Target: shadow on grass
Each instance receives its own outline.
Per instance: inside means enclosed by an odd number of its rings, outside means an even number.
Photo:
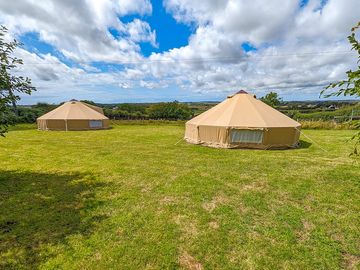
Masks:
[[[313,144],[307,141],[301,140],[299,140],[299,147],[297,148],[301,149],[305,149],[308,148]]]
[[[0,269],[14,269],[25,268],[34,269],[52,255],[46,254],[44,246],[55,245],[64,242],[66,237],[77,233],[85,235],[91,232],[96,223],[102,220],[104,216],[91,215],[93,211],[103,203],[95,199],[95,189],[101,186],[90,175],[82,174],[55,174],[8,171],[0,170]]]

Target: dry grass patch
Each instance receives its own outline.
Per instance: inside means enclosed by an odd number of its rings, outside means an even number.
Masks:
[[[308,240],[309,240],[311,232],[312,232],[315,227],[311,222],[306,220],[302,220],[302,224],[303,226],[302,230],[297,231],[296,233],[297,237],[300,242],[304,242]]]
[[[202,204],[203,209],[204,209],[208,212],[210,213],[213,212],[213,211],[216,207],[216,203],[212,201],[211,202],[207,202]]]
[[[219,227],[219,226],[218,222],[214,221],[210,221],[212,222],[209,222],[209,227],[213,229],[218,229]]]
[[[179,201],[178,200],[176,197],[170,196],[166,196],[164,197],[160,200],[160,204],[166,205],[175,204]]]
[[[192,238],[196,237],[199,233],[198,224],[197,220],[193,219],[190,219],[189,217],[182,215],[178,215],[174,217],[174,222],[179,226],[182,233],[182,238]]]
[[[229,199],[223,195],[222,194],[215,197],[209,202],[205,202],[202,204],[202,208],[206,210],[207,212],[212,213],[217,206],[223,204],[225,204],[229,202]]]
[[[346,269],[350,270],[354,270],[359,269],[360,263],[360,257],[358,256],[346,253],[345,252],[342,256],[343,260],[343,264],[342,266]]]
[[[202,264],[195,259],[195,258],[185,251],[183,252],[182,252],[179,258],[179,263],[181,268],[189,270],[202,270],[203,268]]]
[[[265,182],[253,182],[251,183],[246,185],[240,186],[241,190],[246,191],[262,191],[266,189],[267,185]]]

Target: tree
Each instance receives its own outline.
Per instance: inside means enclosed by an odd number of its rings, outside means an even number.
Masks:
[[[148,114],[151,119],[161,119],[178,120],[176,119],[184,120],[189,119],[192,115],[192,113],[189,107],[185,104],[181,104],[177,101],[173,101],[175,102],[162,103],[154,104],[150,106],[147,110]]]
[[[358,55],[357,58],[357,64],[358,62],[357,70],[348,70],[346,73],[347,79],[336,82],[330,84],[322,90],[320,96],[324,96],[326,98],[334,96],[338,96],[342,95],[345,96],[349,96],[360,97],[360,64],[359,66],[360,60],[360,42],[356,38],[356,32],[360,27],[360,22],[355,26],[351,29],[351,33],[348,37],[349,42],[352,46],[352,50],[356,51]],[[353,154],[357,155],[359,154],[358,149],[359,144],[360,146],[360,132],[357,132],[352,138],[355,142]],[[330,89],[335,89],[335,91],[328,93],[325,92]],[[360,128],[360,120],[356,124],[357,128]]]
[[[265,96],[260,98],[261,102],[262,101],[270,106],[275,107],[281,104],[282,103],[282,99],[280,98],[276,92],[271,92],[265,95]]]
[[[19,93],[31,94],[32,91],[36,91],[36,88],[31,85],[31,81],[28,77],[18,76],[11,74],[11,71],[19,65],[23,64],[22,60],[13,56],[13,54],[16,48],[22,44],[16,40],[9,41],[9,42],[5,40],[5,35],[7,32],[7,28],[1,25],[0,28],[0,136],[4,136],[7,131],[9,125],[13,123],[9,114],[11,113],[10,106],[12,106],[13,113],[16,115],[18,114],[16,104],[20,99]]]
[[[134,113],[139,112],[145,114],[146,108],[144,105],[138,104],[122,103],[124,104],[120,104],[117,106],[119,111],[120,110],[126,111],[130,113]]]

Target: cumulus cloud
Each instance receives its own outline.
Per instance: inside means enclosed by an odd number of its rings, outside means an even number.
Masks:
[[[148,58],[142,55],[139,43],[146,42],[157,48],[156,31],[143,19],[135,19],[129,22],[122,22],[121,16],[134,14],[151,16],[152,8],[150,0],[96,0],[28,1],[0,1],[0,21],[7,24],[15,36],[30,32],[37,32],[42,41],[50,44],[63,55],[74,62],[73,66],[66,65],[57,56],[31,53],[23,49],[19,52],[25,61],[36,64],[25,66],[19,71],[33,76],[38,84],[50,93],[52,87],[58,89],[59,82],[70,89],[78,89],[109,86],[119,89],[132,89],[141,88],[154,89],[175,86],[187,92],[202,94],[204,98],[211,93],[229,94],[239,88],[245,88],[260,95],[269,90],[278,91],[285,96],[298,92],[298,96],[312,94],[316,96],[324,85],[344,77],[345,71],[356,66],[356,60],[346,39],[350,29],[360,19],[360,5],[358,0],[310,0],[302,7],[299,0],[284,1],[280,0],[265,1],[261,0],[164,0],[163,4],[167,12],[180,23],[186,24],[194,30],[188,41],[187,45],[158,53],[152,53]],[[121,64],[122,68],[104,71],[93,66],[94,61],[109,64]],[[241,46],[246,43],[254,47],[252,51],[245,51]]]
[[[154,47],[158,47],[158,45],[156,42],[156,32],[151,30],[149,24],[145,22],[138,19],[134,19],[133,21],[129,23],[124,26],[124,32],[129,34],[129,39],[135,42],[147,42],[151,43]]]
[[[236,37],[256,43],[265,41],[268,42],[276,38],[281,36],[284,31],[290,27],[292,23],[292,18],[295,14],[298,7],[298,1],[285,1],[279,0],[265,1],[257,0],[249,1],[251,0],[236,1],[238,0],[216,1],[166,0],[165,5],[168,11],[172,12],[177,20],[181,22],[194,23],[199,26],[208,25],[220,32],[226,33],[229,37],[236,38]]]
[[[134,60],[138,60],[143,58],[140,52],[140,48],[136,42],[149,42],[156,46],[156,39],[155,32],[151,30],[149,25],[145,22],[138,19],[126,24],[119,19],[119,16],[135,13],[140,14],[150,14],[152,10],[151,3],[147,0],[124,0],[120,1],[112,0],[104,0],[100,1],[90,0],[65,0],[61,1],[52,0],[48,1],[0,1],[0,13],[1,21],[6,24],[11,31],[18,35],[28,32],[38,32],[41,40],[53,46],[67,57],[75,61],[82,62],[101,61],[113,63]],[[110,28],[117,30],[122,34],[118,37],[114,37],[109,31]]]
[[[242,87],[255,91],[278,90],[285,93],[289,91],[319,92],[322,87],[330,82],[344,77],[345,71],[356,65],[355,55],[350,53],[350,47],[346,39],[350,29],[360,17],[360,3],[356,0],[330,0],[326,2],[318,0],[310,0],[304,7],[300,7],[299,1],[290,1],[232,0],[224,1],[166,0],[165,5],[168,11],[180,22],[197,25],[197,30],[191,37],[187,46],[169,51],[161,54],[153,54],[149,59],[166,60],[166,64],[152,64],[150,69],[154,76],[169,76],[169,70],[175,76],[182,78],[186,86],[204,92],[232,89]],[[257,47],[256,51],[245,53],[241,50],[241,44],[247,42]],[[191,59],[195,61],[183,61],[175,66],[171,61],[176,63],[177,59]],[[216,57],[218,61],[212,61],[210,57]]]

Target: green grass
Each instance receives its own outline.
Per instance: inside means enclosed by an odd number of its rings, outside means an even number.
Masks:
[[[360,249],[360,165],[349,156],[353,146],[347,141],[355,131],[348,130],[304,130],[304,134],[317,142],[320,146],[303,137],[302,147],[296,150],[276,151],[215,149],[176,142],[183,137],[184,129],[183,124],[167,125],[135,125],[123,124],[106,131],[62,132],[43,132],[34,130],[32,125],[22,126],[20,130],[12,130],[0,142],[0,269],[7,269],[257,269],[335,269],[359,267]]]

